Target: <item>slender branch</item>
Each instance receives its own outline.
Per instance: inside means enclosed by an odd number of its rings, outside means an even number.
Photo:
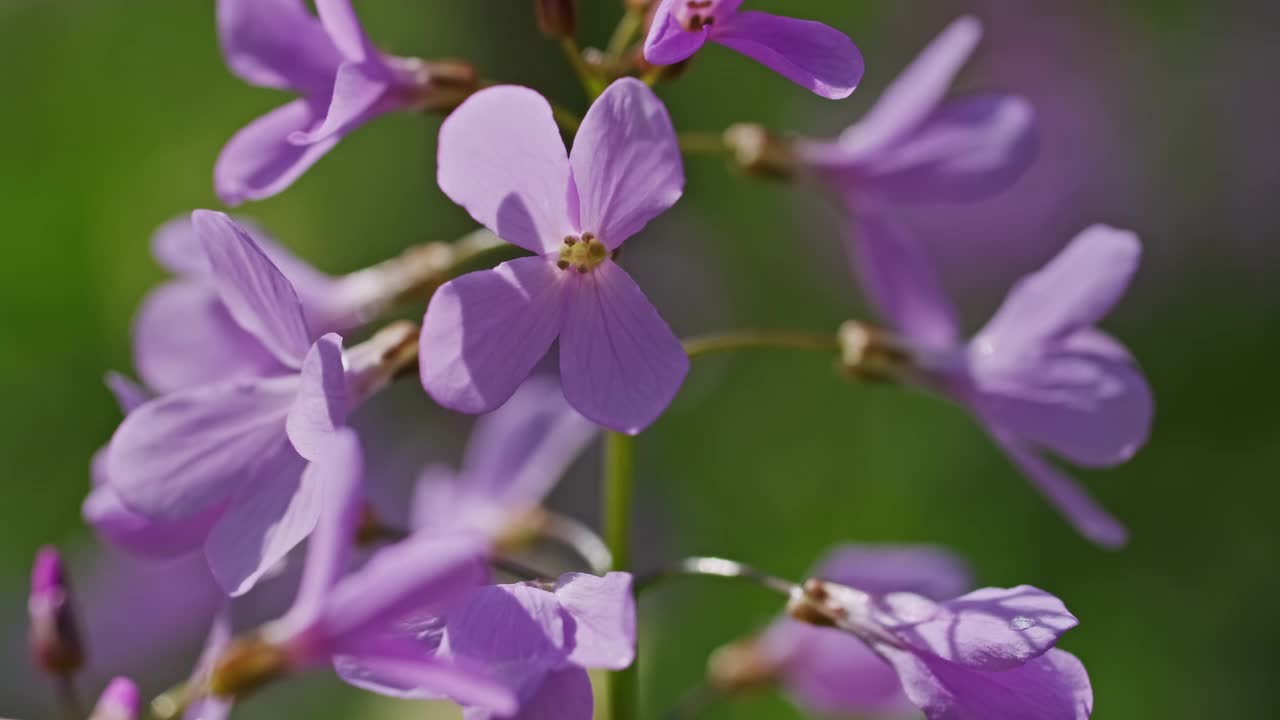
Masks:
[[[597,74],[584,60],[582,52],[575,39],[571,37],[561,38],[561,46],[569,63],[579,78],[589,98],[593,100],[603,92],[605,86]]]
[[[829,353],[839,352],[840,348],[836,335],[804,331],[782,330],[740,330],[695,337],[683,340],[684,348],[691,359],[715,353],[743,350],[802,350]]]
[[[733,150],[725,141],[721,134],[706,132],[685,132],[678,135],[679,148],[686,154],[720,155],[727,156],[732,154]]]
[[[630,6],[616,27],[608,43],[606,52],[609,57],[619,60],[630,45],[633,38],[643,25],[646,11],[641,7]]]
[[[801,586],[788,580],[767,573],[741,562],[721,558],[696,556],[687,558],[673,565],[640,578],[636,582],[637,595],[671,579],[694,576],[723,578],[746,581],[790,598],[803,591]]]
[[[545,512],[543,522],[540,528],[540,537],[566,547],[587,564],[595,574],[603,575],[614,566],[613,556],[607,544],[592,530],[584,524],[573,518],[553,512]]]
[[[614,570],[624,571],[630,569],[631,559],[632,508],[634,492],[634,437],[611,431],[606,438],[604,462],[603,512],[605,541],[612,555]],[[629,668],[608,674],[609,720],[635,720],[638,716],[638,659]]]

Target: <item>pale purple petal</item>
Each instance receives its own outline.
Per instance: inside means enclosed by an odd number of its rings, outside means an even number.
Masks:
[[[475,497],[464,485],[464,479],[451,467],[441,464],[425,467],[416,480],[409,515],[409,528],[435,534],[462,532],[475,529],[478,524],[483,530],[489,527],[490,514],[494,512],[486,498]],[[481,514],[481,520],[477,523],[477,514]]]
[[[464,720],[592,720],[594,708],[594,698],[589,674],[580,668],[569,667],[548,674],[532,696],[521,703],[518,711],[512,714],[502,714],[483,708],[469,707],[464,710]]]
[[[288,138],[296,132],[305,132],[314,127],[325,114],[329,99],[327,94],[321,97],[303,97],[288,103],[255,120],[234,135],[224,147],[215,164],[214,173],[215,189],[220,199],[231,207],[250,200],[258,200],[273,196],[287,188],[339,142],[342,134],[335,134],[315,143],[302,146],[289,143]]]
[[[477,494],[517,512],[540,503],[576,458],[595,437],[598,429],[569,406],[558,382],[548,377],[532,377],[502,407],[478,420],[469,439],[463,463],[462,483],[467,492]]]
[[[685,181],[682,159],[673,125],[665,106],[647,86],[633,78],[623,78],[611,84],[589,109],[575,138],[570,158],[574,181],[579,193],[580,229],[594,234],[609,249],[617,248],[627,239],[641,231],[647,223],[673,206],[681,197]]]
[[[544,590],[523,584],[489,586],[475,590],[448,613],[446,625],[446,645],[450,654],[481,664],[521,697],[527,697],[549,672],[561,667],[570,650],[566,620],[555,595]]]
[[[82,505],[82,515],[86,523],[106,542],[140,556],[162,558],[179,556],[193,552],[201,546],[220,514],[220,508],[212,508],[198,515],[171,520],[154,520],[134,511],[122,502],[114,489],[107,483],[105,463],[107,454],[105,448],[93,457],[92,470],[95,486]]]
[[[959,596],[969,589],[972,579],[967,563],[953,553],[941,547],[921,546],[882,546],[849,544],[837,547],[825,555],[813,575],[873,594],[900,592],[914,593],[935,600],[945,600]]]
[[[276,449],[259,459],[222,516],[215,525],[205,544],[205,555],[215,579],[228,594],[235,597],[246,593],[314,530],[324,495],[320,473],[307,471],[307,463],[282,437]]]
[[[809,712],[827,715],[899,714],[906,703],[896,673],[859,639],[842,630],[818,627],[790,619],[784,619],[775,623],[760,637],[757,647],[775,670],[783,687],[792,700]]]
[[[113,371],[107,373],[104,378],[104,383],[116,399],[117,403],[121,410],[122,414],[127,415],[138,407],[154,398],[153,394],[126,376]]]
[[[966,16],[953,21],[897,78],[885,91],[872,109],[862,120],[845,131],[839,141],[849,153],[862,154],[884,147],[915,129],[938,108],[960,70],[975,50],[982,36],[982,25],[976,17]]]
[[[1133,233],[1097,224],[1085,230],[1043,268],[1019,281],[996,314],[973,341],[981,360],[987,367],[1003,363],[1018,365],[1023,354],[1037,354],[1045,341],[1064,338],[1099,322],[1122,297],[1138,267],[1142,250],[1138,237]]]
[[[985,95],[954,101],[946,104],[914,131],[901,138],[893,145],[873,154],[857,164],[858,182],[868,187],[890,202],[905,204],[952,202],[973,202],[990,197],[1012,185],[1031,166],[1038,152],[1034,109],[1025,98],[1006,95]]]
[[[567,400],[587,418],[614,431],[636,434],[655,421],[675,397],[689,369],[688,357],[678,339],[629,275],[612,261],[606,261],[590,273],[573,279],[577,282],[562,332],[560,359],[562,383]]]
[[[185,280],[165,284],[150,292],[143,301],[135,317],[133,327],[134,364],[146,385],[160,394],[239,377],[257,377],[285,369],[278,360],[256,339],[235,322],[213,289]]]
[[[676,4],[683,0],[663,0],[655,12],[650,29],[645,41],[643,52],[646,62],[655,65],[670,65],[686,60],[697,52],[706,42],[710,33],[710,27],[705,27],[696,31],[687,31],[674,12]]]
[[[868,299],[904,338],[925,348],[943,350],[955,347],[958,343],[959,327],[956,312],[932,265],[915,239],[884,211],[867,207],[853,209],[855,235],[848,242],[853,268]]]
[[[131,679],[124,677],[113,678],[100,696],[91,714],[91,720],[137,720],[142,707],[142,700],[140,692],[137,686]]]
[[[1054,347],[1039,358],[1026,358],[1027,365],[1018,369],[1003,363],[994,374],[985,363],[972,363],[977,392],[968,402],[987,424],[1009,430],[1028,445],[1046,449],[1077,464],[1089,467],[1106,467],[1129,461],[1148,440],[1155,407],[1150,387],[1140,371],[1127,359],[1108,356]]]
[[[232,626],[229,605],[225,605],[215,616],[209,634],[188,684],[188,688],[201,688],[206,686],[210,675],[232,638]],[[223,720],[229,716],[232,702],[205,694],[200,696],[187,707],[182,720]]]
[[[238,324],[256,338],[281,362],[293,368],[299,367],[311,345],[310,333],[296,291],[288,280],[258,247],[247,233],[223,213],[199,210],[192,214],[193,225],[209,260],[215,286],[224,305]]]
[[[358,19],[350,0],[316,0],[315,4],[321,23],[334,44],[346,58],[353,60],[363,60],[376,54]]]
[[[576,573],[565,574],[558,579],[555,594],[562,608],[572,621],[572,648],[568,658],[569,662],[585,668],[619,670],[629,667],[635,658],[636,628],[636,614],[631,574],[612,571],[603,577]]]
[[[385,658],[366,651],[356,655],[338,656],[339,666],[349,669],[339,674],[348,682],[352,682],[350,672],[353,663],[358,663],[360,677],[353,682],[357,687],[393,697],[407,697],[413,699],[433,699],[448,698],[456,702],[504,713],[516,712],[517,701],[513,692],[482,669],[469,664],[427,655],[412,657],[400,656]],[[394,688],[413,688],[413,692],[404,692]]]
[[[754,59],[795,83],[825,98],[844,99],[855,90],[863,75],[865,67],[861,53],[847,35],[822,23],[752,11],[736,13],[724,23],[716,22],[709,39]]]
[[[448,282],[433,295],[424,318],[420,341],[420,367],[423,386],[436,402],[448,408],[470,413],[489,412],[507,401],[547,351],[560,329],[564,302],[562,282],[566,275],[547,258],[535,257],[509,261],[492,270],[474,272]]]
[[[549,104],[539,93],[524,87],[503,86],[483,90],[466,99],[442,124],[439,141],[438,180],[441,190],[480,223],[508,242],[537,253],[550,253],[560,246],[565,236],[578,233],[570,215],[571,174],[567,154]]]
[[[363,458],[358,438],[349,428],[335,431],[307,469],[305,483],[316,488],[320,496],[320,507],[315,529],[308,541],[306,560],[297,594],[290,610],[280,623],[289,629],[301,630],[322,616],[325,600],[349,565],[350,554],[362,516],[363,479],[364,475]]]
[[[988,671],[1000,671],[1019,666],[1053,648],[1064,633],[1077,625],[1078,621],[1058,598],[1042,590],[1025,585],[1009,589],[985,588],[940,604],[941,611],[930,619],[896,631],[897,636],[909,643],[917,650],[966,667]]]
[[[376,63],[347,62],[338,69],[328,110],[324,117],[314,129],[292,133],[287,139],[291,144],[305,146],[320,142],[331,137],[345,135],[374,116],[391,108],[390,103],[385,101],[392,86],[385,68]]]
[[[913,703],[923,710],[928,720],[1087,720],[1092,713],[1093,699],[1090,681],[1082,664],[1069,653],[1055,649],[1019,667],[1001,672],[985,672],[934,659],[930,660],[904,650],[885,647],[880,652],[897,670],[905,691]]]
[[[447,605],[487,580],[488,572],[483,560],[488,545],[480,538],[462,536],[442,537],[410,537],[412,538],[381,550],[358,571],[347,576],[333,591],[326,606],[324,625],[333,638],[347,638],[378,629],[423,609]]]
[[[309,460],[315,460],[324,455],[338,428],[344,425],[351,408],[343,359],[342,337],[330,333],[316,341],[302,364],[298,393],[287,417],[286,426],[288,437],[299,454]]]
[[[1125,545],[1128,541],[1128,532],[1125,526],[1104,509],[1073,479],[1063,473],[1033,451],[1011,437],[1008,431],[996,431],[993,436],[1011,460],[1043,495],[1083,536],[1104,547],[1115,548]]]
[[[297,379],[291,376],[257,381],[234,381],[173,393],[144,404],[125,418],[113,437],[108,453],[106,468],[110,484],[129,507],[154,519],[176,519],[193,516],[226,502],[236,492],[254,462],[277,447],[284,436],[284,422],[297,389]]]
[[[333,75],[342,58],[318,20],[309,13],[303,0],[217,0],[217,24],[220,43],[228,66],[240,78],[253,85],[306,92],[324,92],[331,83]]]

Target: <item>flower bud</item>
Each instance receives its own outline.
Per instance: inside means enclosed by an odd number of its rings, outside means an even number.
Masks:
[[[447,112],[451,111],[472,94],[480,89],[480,77],[473,64],[460,60],[434,60],[425,62],[425,70],[428,81],[429,92],[423,108],[426,111]]]
[[[71,675],[83,666],[85,655],[77,623],[65,570],[61,557],[54,547],[44,547],[38,551],[33,568],[28,606],[30,619],[29,640],[31,654],[39,666],[48,673],[61,676]]]
[[[745,172],[752,175],[777,179],[789,179],[795,175],[795,163],[789,141],[782,137],[771,133],[762,126],[754,124],[735,124],[727,129],[724,134],[725,144],[733,150],[736,163]]]
[[[727,695],[740,695],[768,688],[775,683],[777,668],[771,663],[755,639],[748,639],[721,647],[712,654],[708,663],[708,682],[717,690]]]
[[[209,691],[214,697],[241,699],[287,672],[289,667],[289,656],[286,650],[259,637],[247,637],[233,643],[217,662],[210,677]]]
[[[100,697],[88,720],[138,720],[141,708],[141,697],[138,688],[130,679],[123,677],[117,677],[111,681]]]
[[[553,38],[566,38],[573,37],[576,32],[577,10],[577,0],[535,0],[535,10],[539,27],[542,33]]]

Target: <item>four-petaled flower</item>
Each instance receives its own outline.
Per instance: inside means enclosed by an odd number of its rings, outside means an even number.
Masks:
[[[635,434],[653,422],[672,400],[687,373],[689,361],[678,339],[629,275],[612,258],[623,242],[677,202],[684,188],[683,164],[670,118],[661,101],[637,79],[615,81],[594,103],[578,131],[571,154],[566,153],[549,103],[533,90],[510,86],[488,89],[471,97],[443,123],[439,144],[439,183],[444,192],[499,237],[537,254],[463,276],[440,287],[427,308],[421,336],[421,378],[426,391],[442,406],[473,414],[492,410],[507,400],[559,336],[561,381],[566,399],[587,418],[612,430]]]
[[[740,11],[743,0],[662,0],[656,10],[644,47],[645,60],[655,65],[672,65],[690,58],[708,41],[718,43],[752,58],[795,83],[829,99],[844,99],[855,90],[864,73],[864,61],[858,49],[846,35],[822,23],[785,17],[754,11]]]

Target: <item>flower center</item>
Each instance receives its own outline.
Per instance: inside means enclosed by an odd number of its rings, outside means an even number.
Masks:
[[[688,31],[695,32],[714,25],[716,20],[716,11],[720,0],[685,0],[677,4],[675,13],[678,21]]]
[[[564,240],[564,245],[560,250],[557,265],[562,270],[574,269],[583,275],[599,266],[609,255],[607,248],[598,240],[594,234],[588,232],[578,236],[567,236]]]

